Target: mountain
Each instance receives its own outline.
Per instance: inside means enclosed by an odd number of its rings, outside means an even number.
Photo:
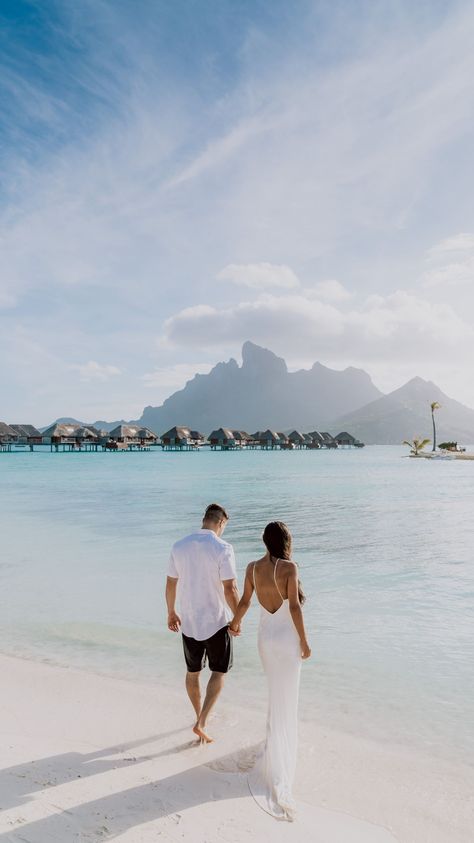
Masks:
[[[208,375],[196,374],[183,389],[173,394],[159,407],[147,406],[138,422],[160,434],[175,425],[186,425],[207,434],[214,428],[223,426],[252,431],[269,427],[276,430],[299,428],[304,430],[325,429],[330,419],[351,412],[380,397],[382,393],[377,389],[365,371],[351,367],[339,372],[316,362],[311,369],[289,373],[284,360],[269,350],[247,341],[242,348],[242,367],[234,359],[217,364]]]
[[[116,427],[119,425],[127,425],[131,422],[123,419],[114,421],[108,422],[103,420],[99,420],[93,423],[94,427],[99,430],[104,430],[108,432],[112,431]],[[85,426],[91,426],[90,425]]]
[[[100,420],[95,422],[83,422],[71,417],[60,417],[49,424],[38,429],[43,432],[54,424],[71,424],[83,427],[94,427],[99,430],[112,431],[118,424],[126,424],[130,423],[124,420],[109,422]]]
[[[54,424],[71,424],[81,426],[87,426],[83,422],[71,417],[60,417],[49,424],[45,426],[38,428],[42,433]]]
[[[432,438],[432,429],[430,403],[437,401],[442,406],[435,413],[438,444],[443,441],[456,441],[469,444],[474,443],[474,411],[444,394],[434,383],[416,376],[400,388],[369,403],[365,406],[334,419],[329,426],[330,430],[337,433],[345,429],[367,444],[399,444],[404,440],[419,436]]]

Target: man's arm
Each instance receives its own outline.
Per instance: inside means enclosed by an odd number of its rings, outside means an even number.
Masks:
[[[168,612],[168,629],[174,632],[178,632],[181,624],[181,620],[175,610],[176,597],[178,578],[168,576],[166,583],[166,600]]]
[[[235,614],[237,607],[239,603],[239,593],[236,578],[221,581],[223,583],[224,593],[225,599],[233,614]]]
[[[240,635],[240,628],[242,619],[250,607],[251,598],[254,590],[253,577],[251,574],[253,563],[251,563],[247,566],[244,584],[244,591],[236,610],[234,613],[234,617],[229,626],[229,631],[232,635],[236,636]]]

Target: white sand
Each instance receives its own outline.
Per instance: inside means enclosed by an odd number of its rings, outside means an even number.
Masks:
[[[320,725],[303,723],[296,793],[300,808],[298,820],[292,824],[277,822],[260,810],[249,795],[244,774],[231,772],[263,735],[264,714],[234,709],[229,691],[224,697],[212,725],[216,743],[202,748],[192,740],[190,710],[184,694],[151,686],[0,656],[1,693],[0,702],[0,843],[68,843],[112,839],[130,843],[181,841],[192,843],[235,843],[267,840],[330,843],[473,843],[471,806],[466,795],[473,792],[473,770],[445,764],[326,730]]]

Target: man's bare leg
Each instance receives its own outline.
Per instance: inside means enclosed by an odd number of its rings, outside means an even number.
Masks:
[[[188,672],[186,674],[186,689],[190,700],[196,713],[196,717],[199,718],[201,710],[201,699],[200,676],[200,672]]]
[[[196,724],[193,730],[200,738],[202,742],[209,743],[214,739],[208,735],[205,730],[207,719],[221,692],[224,684],[225,674],[218,672],[212,672],[206,690],[205,700],[200,713]]]

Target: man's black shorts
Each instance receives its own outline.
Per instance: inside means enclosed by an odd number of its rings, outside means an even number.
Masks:
[[[219,630],[210,638],[206,640],[197,640],[182,634],[184,653],[188,672],[198,672],[204,668],[206,661],[206,657],[211,671],[226,673],[231,669],[233,662],[233,642],[227,626]]]

